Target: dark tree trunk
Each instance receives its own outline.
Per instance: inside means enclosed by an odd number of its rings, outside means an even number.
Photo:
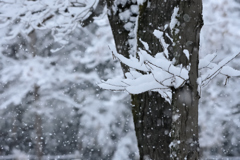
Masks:
[[[176,65],[182,64],[182,67],[190,67],[189,80],[186,85],[179,89],[173,89],[172,104],[167,103],[158,93],[152,92],[147,92],[136,95],[132,95],[133,115],[140,156],[140,160],[148,159],[157,160],[179,159],[180,160],[185,158],[190,160],[199,159],[198,148],[198,100],[199,98],[197,90],[198,66],[199,39],[199,33],[202,26],[202,0],[185,0],[187,1],[173,0],[169,1],[163,0],[146,0],[139,8],[138,29],[136,39],[138,48],[145,49],[140,40],[149,44],[149,53],[153,56],[164,49],[160,41],[155,37],[153,33],[155,29],[165,32],[163,37],[168,44],[169,60],[176,59]],[[126,20],[121,20],[119,14],[129,9],[133,5],[137,5],[130,0],[125,4],[114,5],[114,0],[107,0],[108,9],[109,9],[108,15],[118,53],[126,57],[129,57],[131,46],[128,42],[132,38],[130,32],[125,29],[124,25],[130,21]],[[178,23],[172,31],[169,26],[175,6],[179,8],[177,19]],[[125,74],[128,70],[127,66],[121,65]],[[188,51],[190,55],[190,59],[184,54],[184,50]],[[169,129],[172,132],[169,134]],[[167,29],[165,28],[168,23]]]
[[[169,146],[171,141],[171,138],[169,132],[171,130],[172,114],[172,110],[171,105],[162,98],[159,93],[152,92],[148,92],[137,95],[133,95],[133,103],[136,107],[133,107],[133,112],[135,128],[138,141],[138,146],[140,153],[140,160],[146,158],[154,160],[166,160],[170,159],[170,150]],[[170,1],[164,4],[163,1],[157,0],[151,0],[151,4],[147,1],[140,7],[139,12],[138,26],[137,37],[138,43],[138,48],[145,49],[140,40],[148,43],[150,53],[153,57],[158,53],[163,51],[163,47],[158,38],[155,37],[153,33],[155,29],[159,29],[163,30],[164,26],[170,22],[173,8],[176,3],[175,1]],[[169,44],[170,41],[166,36],[165,39]],[[138,99],[137,103],[135,99]]]
[[[136,134],[138,142],[138,146],[140,154],[140,160],[142,160],[146,157],[157,160],[166,160],[170,158],[170,151],[169,146],[171,139],[169,135],[171,128],[171,110],[170,106],[158,93],[152,92],[147,92],[137,95],[132,95],[132,103],[133,107],[132,109],[135,127]],[[142,8],[143,13],[139,19],[139,28],[138,33],[139,37],[144,41],[149,42],[154,42],[156,44],[150,45],[150,49],[154,52],[151,53],[155,54],[163,50],[160,44],[158,39],[154,37],[153,32],[154,27],[159,26],[164,26],[164,22],[169,20],[171,16],[170,14],[169,19],[160,18],[158,13],[161,9],[156,6],[152,9],[146,8]],[[128,42],[128,40],[134,38],[129,36],[130,32],[125,29],[124,26],[127,22],[123,22],[119,17],[120,10],[115,13],[112,9],[113,1],[109,0],[107,2],[110,13],[109,15],[109,19],[118,53],[119,53],[126,57],[129,57],[129,51],[131,47]],[[129,9],[133,5],[137,5],[129,1],[129,3],[124,6],[120,5],[118,7],[123,11]],[[122,64],[123,71],[125,74],[128,70],[128,68]],[[151,34],[143,32],[143,31],[151,31]],[[162,6],[163,10],[161,11],[165,11],[165,6]],[[154,25],[146,25],[150,23]],[[151,16],[150,20],[148,16]]]
[[[41,160],[43,155],[43,141],[42,137],[43,139],[42,125],[42,121],[41,114],[40,116],[37,112],[35,115],[35,123],[36,139],[36,145],[35,147],[37,155],[38,160]],[[36,104],[39,99],[39,94],[38,92],[40,87],[36,85],[34,87],[34,95],[35,99],[34,100]]]
[[[143,160],[149,158],[153,160],[168,160],[170,157],[170,152],[169,145],[171,141],[169,135],[171,128],[171,111],[170,106],[158,93],[154,92],[147,92],[137,95],[132,95],[132,102],[133,106],[132,111],[134,120],[136,135],[137,136],[139,152],[140,156],[140,160]]]
[[[117,11],[113,10],[114,2],[114,0],[107,0],[108,13],[108,17],[111,27],[113,35],[115,42],[116,48],[118,53],[123,55],[125,57],[129,58],[130,53],[129,55],[130,46],[128,42],[128,40],[132,38],[133,37],[129,37],[129,35],[130,31],[127,31],[124,27],[124,25],[128,22],[124,22],[120,19],[119,15],[120,11],[118,9]],[[121,8],[121,10],[124,10],[129,9],[132,4],[130,1],[129,4],[124,5],[126,6],[118,5],[120,6],[115,6]],[[124,75],[128,70],[128,68],[126,65],[122,64],[121,64]]]
[[[180,30],[173,33],[174,41],[176,44],[174,47],[175,59],[177,60],[175,65],[181,64],[190,68],[189,75],[189,81],[183,87],[179,89],[173,90],[172,107],[173,105],[173,117],[172,130],[171,134],[173,140],[171,146],[171,159],[184,159],[195,160],[199,159],[199,152],[198,129],[198,103],[199,99],[197,79],[198,77],[199,46],[200,35],[200,31],[202,27],[203,23],[202,16],[202,0],[191,0],[187,1],[179,1],[178,7],[179,7],[178,15],[177,20],[178,18],[179,24],[174,28]],[[189,59],[184,55],[184,50],[189,52]]]

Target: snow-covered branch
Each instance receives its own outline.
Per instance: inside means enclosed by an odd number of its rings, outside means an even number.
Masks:
[[[180,66],[174,66],[171,61],[164,57],[163,53],[159,53],[154,57],[151,56],[145,51],[140,48],[138,53],[139,59],[133,56],[129,59],[117,53],[116,49],[114,47],[110,47],[115,58],[116,58],[124,64],[130,67],[130,71],[125,74],[126,78],[118,78],[108,80],[98,85],[102,88],[113,90],[125,90],[131,94],[137,94],[142,93],[148,91],[156,91],[160,93],[168,102],[171,102],[172,93],[171,92],[171,87],[178,88],[184,85],[188,79],[188,70]]]
[[[229,66],[226,66],[226,65],[240,54],[240,52],[235,54],[234,54],[225,58],[218,63],[218,64],[213,62],[213,61],[216,57],[216,54],[210,54],[205,57],[202,59],[200,59],[199,68],[200,74],[201,74],[199,78],[198,79],[199,87],[203,87],[207,85],[211,80],[219,74],[225,75],[227,78],[240,76],[240,71],[238,70],[236,70]],[[204,72],[205,73],[202,73],[201,69],[205,69]]]
[[[168,54],[167,47],[169,46],[165,41],[163,37],[163,33],[159,30],[155,30],[153,34],[159,39],[162,44],[164,48],[164,52],[157,53],[155,57],[151,56],[148,49],[148,44],[140,39],[140,42],[144,45],[145,50],[139,48],[137,53],[139,57],[134,57],[126,58],[120,54],[117,53],[115,47],[111,46],[110,47],[114,58],[118,59],[122,63],[126,65],[130,68],[129,72],[125,73],[126,78],[122,77],[114,79],[110,79],[98,85],[102,88],[112,90],[121,91],[125,90],[131,94],[139,94],[148,91],[154,91],[159,92],[170,104],[172,97],[172,88],[178,89],[188,82],[189,78],[189,66],[185,67],[181,65],[175,66],[173,61],[171,61],[167,58]],[[237,57],[240,53],[237,53],[227,57],[220,61],[218,64],[213,62],[216,57],[216,54],[212,54],[208,55],[202,59],[200,59],[199,66],[200,76],[198,79],[199,89],[204,86],[205,86],[216,76],[220,73],[227,76],[227,78],[234,76],[240,76],[240,71],[234,69],[229,66],[226,66],[230,61]],[[184,50],[185,55],[189,58],[190,53],[186,50]],[[204,70],[204,72],[201,71]]]
[[[6,35],[5,35],[7,39],[11,39],[17,36],[20,32],[28,34],[34,29],[52,29],[52,33],[55,37],[55,41],[57,41],[63,44],[67,44],[67,40],[64,40],[64,35],[68,34],[87,19],[92,13],[98,4],[98,0],[91,0],[87,1],[79,0],[38,0],[34,1],[20,0],[10,0],[8,1],[4,0],[0,0],[0,28],[7,28],[8,30]]]

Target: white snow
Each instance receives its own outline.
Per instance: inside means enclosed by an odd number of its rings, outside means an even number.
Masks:
[[[133,23],[129,22],[127,22],[124,26],[124,27],[127,31],[131,31],[133,29],[134,25]]]
[[[189,58],[190,55],[188,50],[186,49],[184,49],[183,52],[189,61],[190,56]]]
[[[119,12],[119,17],[122,21],[126,22],[130,19],[131,13],[131,11],[130,10],[126,10],[124,11],[120,13]]]
[[[138,14],[139,10],[139,6],[137,5],[131,5],[131,7],[130,8],[132,13],[134,14]]]
[[[240,54],[240,53],[236,53],[232,55],[227,57],[222,60],[217,64],[215,64],[212,62],[207,63],[207,65],[208,71],[203,73],[202,72],[201,78],[202,86],[204,86],[208,84],[212,79],[220,73],[224,74],[225,75],[230,77],[233,76],[239,76],[239,74],[240,72],[234,69],[229,66],[226,66],[226,65]],[[203,63],[200,64],[202,65],[205,63],[205,65],[208,58],[212,58],[213,54],[212,56],[207,56],[209,57],[205,58]],[[211,69],[209,65],[211,63],[212,64],[211,67],[212,65]],[[203,68],[205,67],[205,66],[200,66]]]
[[[153,34],[159,39],[161,43],[164,50],[163,52],[168,59],[168,46],[169,46],[165,41],[163,37],[163,32],[158,30],[154,30]]]
[[[137,0],[138,5],[143,5],[144,2],[146,2],[146,0]]]
[[[178,22],[177,17],[179,9],[179,7],[175,7],[171,18],[170,27],[171,30],[176,26]]]
[[[143,44],[145,49],[148,51],[149,51],[149,47],[148,43],[145,42],[140,39],[142,38],[139,39],[142,44]]]

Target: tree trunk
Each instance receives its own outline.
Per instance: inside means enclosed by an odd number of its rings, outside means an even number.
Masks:
[[[121,11],[129,9],[131,5],[135,5],[129,0],[126,0],[130,2],[124,6],[121,5],[115,6],[114,1],[116,0],[107,0],[108,13],[108,17],[111,27],[113,35],[115,42],[116,48],[118,53],[123,55],[125,57],[129,58],[130,54],[129,51],[131,47],[129,43],[128,42],[129,39],[133,39],[133,37],[129,37],[129,35],[130,31],[127,31],[124,27],[124,26],[127,22],[122,21],[120,18],[119,14],[121,9]],[[121,64],[124,75],[127,72],[129,68],[126,65],[122,64]],[[118,7],[119,9],[115,11],[113,8],[115,7]],[[136,6],[136,3],[135,4]]]
[[[43,139],[42,130],[42,121],[41,114],[40,116],[37,112],[35,115],[35,123],[36,139],[36,151],[38,160],[41,160],[43,155],[43,141],[42,137]],[[40,87],[36,85],[34,87],[34,94],[35,100],[34,98],[34,103],[38,103],[37,102],[39,99],[39,95],[38,91]]]
[[[136,95],[132,95],[132,102],[133,106],[132,110],[134,121],[136,134],[138,142],[138,146],[140,155],[140,160],[150,159],[155,160],[168,160],[170,157],[170,152],[169,145],[171,141],[169,135],[171,128],[171,111],[170,106],[158,93],[154,92],[146,92],[141,94]]]
[[[169,59],[176,61],[175,65],[182,64],[183,67],[189,67],[189,80],[186,85],[179,89],[173,89],[172,104],[167,103],[157,92],[147,92],[136,95],[132,95],[133,115],[140,156],[140,160],[148,159],[157,160],[179,159],[180,160],[185,158],[190,160],[199,159],[198,148],[198,100],[199,98],[197,90],[198,66],[199,39],[199,33],[202,26],[202,4],[201,0],[188,0],[184,1],[176,0],[169,1],[161,0],[146,0],[143,4],[139,6],[139,15],[137,23],[138,27],[135,37],[137,42],[137,48],[145,49],[141,41],[147,42],[149,48],[148,52],[153,56],[165,49],[160,41],[155,37],[153,33],[155,29],[159,30],[164,32],[163,38],[169,45],[168,49],[169,53]],[[129,57],[132,45],[128,39],[134,39],[132,36],[132,30],[126,30],[125,25],[130,22],[133,18],[121,20],[121,13],[130,10],[131,6],[137,3],[133,0],[129,0],[125,3],[115,4],[121,1],[107,0],[108,9],[109,9],[108,15],[118,53],[126,57]],[[175,7],[179,8],[177,20],[178,22],[174,29],[171,31],[170,24]],[[130,69],[126,66],[122,65],[124,74]],[[190,58],[185,55],[185,49],[189,52]],[[131,13],[131,16],[138,16]],[[168,133],[171,129],[171,134]]]
[[[43,155],[43,147],[42,132],[42,120],[41,116],[37,113],[36,112],[35,118],[35,122],[36,138],[36,148],[37,156],[38,160],[41,160]]]
[[[132,110],[134,121],[136,134],[138,142],[138,146],[140,154],[140,160],[147,158],[158,160],[166,160],[170,158],[170,152],[169,145],[171,140],[169,136],[169,133],[171,129],[171,110],[170,106],[158,93],[152,92],[147,92],[137,95],[132,95],[132,103],[133,107]],[[138,5],[130,1],[125,5],[119,5],[117,6],[120,11],[115,12],[112,8],[114,4],[112,0],[107,1],[109,12],[109,19],[118,53],[119,53],[126,57],[129,57],[130,53],[129,53],[132,46],[129,43],[129,39],[134,39],[134,37],[129,36],[131,31],[127,31],[123,26],[129,21],[122,21],[119,17],[119,13],[127,10],[133,5]],[[153,50],[153,55],[163,50],[163,49],[158,40],[154,37],[153,32],[153,27],[160,26],[164,26],[166,19],[160,18],[156,12],[159,12],[160,8],[148,9],[145,7],[143,14],[141,18],[139,18],[139,28],[138,33],[141,39],[147,42],[151,41],[156,43],[150,46],[150,49]],[[123,71],[125,74],[128,70],[128,68],[122,64]],[[151,31],[151,34],[142,32],[146,30]],[[154,15],[152,18],[146,17],[151,13],[150,17]],[[149,25],[145,25],[151,23],[155,26]],[[163,10],[167,10],[164,7],[162,6]],[[136,17],[138,15],[131,15]],[[158,46],[155,44],[159,44]]]
[[[184,159],[195,160],[199,159],[199,152],[198,129],[198,103],[199,99],[197,79],[198,77],[199,46],[200,32],[203,24],[202,17],[202,0],[190,0],[188,1],[179,1],[178,5],[179,9],[177,19],[179,23],[177,24],[173,33],[174,41],[175,45],[173,48],[175,54],[174,56],[176,60],[176,65],[182,64],[182,66],[189,67],[189,81],[182,87],[178,89],[173,89],[173,95],[172,99],[173,113],[172,130],[171,135],[173,140],[171,144],[171,159]],[[189,60],[185,53],[187,51],[189,54]]]

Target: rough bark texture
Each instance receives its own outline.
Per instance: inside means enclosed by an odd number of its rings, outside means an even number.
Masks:
[[[136,106],[133,108],[135,128],[138,141],[138,146],[140,153],[140,159],[148,158],[154,160],[166,160],[170,159],[170,152],[169,145],[171,141],[169,134],[169,130],[171,130],[171,126],[172,112],[170,104],[165,101],[159,94],[154,92],[149,95],[149,93],[145,93],[138,95],[133,96],[133,104]],[[155,37],[153,33],[155,29],[161,30],[163,31],[165,25],[169,23],[171,19],[173,8],[177,1],[170,1],[164,4],[163,1],[157,0],[151,0],[151,2],[147,1],[141,6],[139,10],[138,29],[137,33],[138,47],[144,50],[144,48],[140,40],[148,43],[150,53],[153,57],[158,53],[163,51],[163,47],[159,40]],[[166,42],[171,43],[167,36],[164,35]],[[136,102],[135,99],[137,99],[141,102]],[[168,32],[169,30],[165,31]]]
[[[127,22],[123,22],[120,18],[119,16],[120,10],[123,11],[130,8],[131,5],[134,5],[131,3],[129,3],[124,6],[120,5],[116,6],[116,7],[121,8],[115,13],[116,12],[112,9],[114,5],[115,7],[114,1],[115,0],[107,0],[108,13],[108,17],[111,27],[113,35],[115,42],[116,48],[118,53],[123,55],[125,57],[129,58],[129,54],[130,46],[128,42],[129,38],[130,40],[129,34],[130,32],[125,29],[124,26]],[[128,67],[126,65],[122,64],[121,65],[123,72],[124,73],[126,73],[128,71]]]
[[[171,110],[170,106],[158,93],[152,92],[148,92],[137,95],[132,95],[132,103],[133,107],[132,110],[134,120],[136,135],[137,136],[140,159],[141,160],[148,158],[155,160],[165,160],[170,159],[170,151],[169,146],[171,139],[169,135],[169,131],[171,130]],[[143,47],[139,39],[149,43],[149,45],[152,55],[154,55],[158,52],[163,51],[163,49],[158,39],[153,35],[153,31],[159,27],[163,28],[164,25],[170,21],[171,15],[166,13],[170,10],[171,12],[171,4],[159,3],[161,1],[153,0],[151,6],[148,8],[146,2],[141,8],[141,14],[139,20],[139,28],[137,32],[138,36],[138,46]],[[121,21],[119,17],[119,10],[115,13],[112,9],[112,5],[114,4],[114,0],[109,0],[107,1],[109,12],[109,19],[118,53],[119,53],[126,57],[129,57],[129,50],[131,46],[128,44],[129,34],[130,32],[123,28],[126,22]],[[118,7],[122,11],[129,9],[131,5],[135,5],[137,4],[130,1],[124,6],[119,5]],[[122,65],[123,70],[124,74],[128,69],[127,67]]]
[[[165,40],[169,44],[169,60],[175,59],[175,65],[180,65],[190,68],[189,76],[189,80],[186,85],[178,89],[173,89],[173,96],[172,105],[169,105],[158,93],[148,92],[137,95],[132,95],[133,114],[135,127],[140,155],[140,160],[148,159],[157,160],[180,159],[178,160],[187,159],[192,160],[199,159],[198,145],[198,100],[199,98],[197,90],[199,39],[199,35],[202,25],[202,0],[173,0],[169,1],[163,0],[147,0],[139,7],[139,14],[137,36],[137,46],[142,49],[145,49],[140,40],[148,43],[150,52],[148,53],[154,56],[159,52],[163,51],[162,45],[159,41],[153,34],[155,29],[165,32],[163,36]],[[114,0],[107,0],[107,3],[109,11],[108,15],[118,53],[129,58],[129,50],[131,46],[128,44],[129,34],[130,32],[125,30],[124,26],[127,22],[120,21],[119,13],[129,8],[134,3],[130,0],[126,4],[117,6],[118,10],[114,11],[112,8],[114,5]],[[169,27],[165,28],[166,24],[169,25],[175,7],[179,8],[179,13],[177,18],[179,23],[172,32]],[[190,59],[184,54],[184,50],[188,51],[190,55]],[[129,69],[122,65],[124,74]],[[171,128],[171,137],[167,134]],[[171,42],[169,35],[174,40]],[[171,139],[172,143],[170,144]]]
[[[136,135],[137,136],[139,152],[140,156],[140,160],[150,159],[155,160],[168,160],[170,157],[170,152],[169,145],[171,141],[169,135],[171,128],[171,110],[168,103],[156,92],[147,92],[137,95],[132,95],[132,99],[133,109],[132,109],[134,120]]]
[[[177,5],[177,2],[173,0],[174,1],[169,1],[165,2],[164,0],[149,0],[144,3],[140,8],[140,13],[138,23],[138,46],[143,49],[144,49],[141,42],[139,42],[140,38],[143,41],[148,43],[149,47],[149,49],[151,52],[150,54],[153,56],[157,54],[158,52],[162,52],[163,48],[161,43],[158,38],[157,38],[153,35],[154,30],[159,30],[164,31],[164,38],[166,42],[170,44],[171,43],[170,39],[166,36],[166,33],[170,34],[170,30],[168,28],[165,32],[164,29],[165,25],[170,23],[174,7],[175,6]],[[171,52],[171,50],[169,47],[169,51]]]
[[[174,56],[176,60],[176,65],[181,64],[184,66],[189,66],[190,69],[189,74],[189,80],[186,85],[179,89],[173,89],[173,98],[172,102],[173,110],[173,117],[172,130],[171,135],[173,140],[171,146],[171,159],[181,160],[184,159],[195,160],[199,159],[199,153],[198,130],[198,105],[199,97],[197,89],[198,87],[197,81],[198,75],[198,69],[199,41],[199,36],[201,28],[203,24],[202,17],[202,0],[190,0],[188,1],[179,1],[178,24],[175,28],[180,31],[173,33],[174,41],[176,44],[174,47]],[[189,51],[190,56],[189,61],[183,52],[185,50]]]

